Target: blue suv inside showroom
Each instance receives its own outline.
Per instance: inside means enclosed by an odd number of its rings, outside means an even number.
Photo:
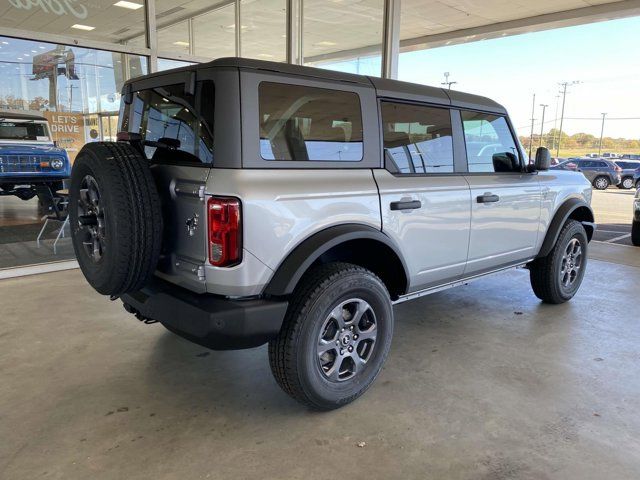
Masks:
[[[635,51],[640,42],[640,0],[0,0],[0,439],[0,479],[325,479],[331,476],[359,479],[640,479],[640,66]]]

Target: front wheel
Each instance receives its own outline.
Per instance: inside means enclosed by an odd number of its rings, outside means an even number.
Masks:
[[[536,296],[546,303],[557,304],[563,303],[571,299],[577,292],[582,282],[587,264],[587,248],[588,242],[585,230],[580,222],[570,219],[565,225],[559,235],[555,245],[547,256],[537,259],[529,265],[531,285]]]
[[[625,177],[619,186],[619,188],[628,190],[633,188],[634,184],[633,179],[632,177]]]
[[[599,176],[594,180],[593,185],[596,189],[601,190],[605,190],[609,187],[610,183],[610,182],[608,178],[603,176]]]
[[[631,240],[633,245],[636,246],[640,246],[640,221],[636,220],[633,220],[632,224],[631,235]]]
[[[344,263],[332,263],[317,267],[303,278],[293,295],[280,335],[269,343],[269,359],[272,372],[277,382],[284,391],[299,402],[318,410],[331,410],[349,403],[364,393],[377,377],[387,357],[393,333],[393,312],[388,291],[380,279],[370,271],[355,265]]]

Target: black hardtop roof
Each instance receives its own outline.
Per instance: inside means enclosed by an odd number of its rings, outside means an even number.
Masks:
[[[284,63],[234,57],[225,57],[210,62],[197,64],[164,71],[132,79],[127,82],[133,84],[143,79],[158,77],[173,73],[186,72],[215,67],[224,67],[261,70],[278,73],[359,84],[365,86],[373,86],[380,97],[394,98],[419,101],[501,113],[506,113],[504,107],[489,98],[457,91],[396,80],[378,78],[317,68]]]
[[[14,111],[11,110],[7,111],[0,111],[0,119],[5,119],[28,120],[33,120],[48,121],[42,114],[36,112],[20,111]]]

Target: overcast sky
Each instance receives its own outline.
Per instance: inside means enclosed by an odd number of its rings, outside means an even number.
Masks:
[[[559,82],[576,81],[582,82],[568,88],[565,111],[564,131],[570,134],[584,132],[599,135],[602,111],[612,118],[632,117],[636,120],[610,120],[605,123],[605,136],[640,139],[640,17],[565,28],[401,54],[398,77],[402,80],[438,86],[444,79],[443,72],[451,72],[450,80],[459,82],[452,88],[493,98],[507,108],[520,135],[529,135],[532,101],[532,95],[536,93],[535,131],[540,132],[541,103],[550,105],[546,110],[544,131],[554,127]],[[596,120],[573,120],[569,118],[593,118]]]

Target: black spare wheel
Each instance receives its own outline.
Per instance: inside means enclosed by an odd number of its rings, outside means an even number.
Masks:
[[[94,289],[105,295],[117,296],[138,290],[146,284],[155,271],[160,253],[163,227],[159,196],[147,160],[131,145],[121,142],[96,142],[87,144],[79,152],[72,169],[69,208],[73,244],[78,263],[85,277]]]

